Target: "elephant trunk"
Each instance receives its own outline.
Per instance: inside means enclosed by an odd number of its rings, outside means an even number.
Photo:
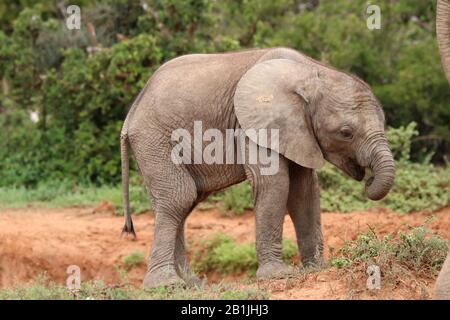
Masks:
[[[385,197],[388,193],[393,185],[395,174],[395,169],[394,160],[386,139],[383,134],[377,134],[377,138],[372,137],[369,143],[365,143],[366,148],[359,153],[363,155],[364,159],[360,159],[359,162],[370,168],[373,172],[373,176],[367,180],[366,184],[365,191],[369,199],[374,200],[379,200]]]
[[[436,23],[436,30],[439,49],[444,70],[450,84],[450,0],[438,0],[437,4]]]

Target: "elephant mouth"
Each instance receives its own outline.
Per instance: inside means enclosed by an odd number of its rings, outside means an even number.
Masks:
[[[365,168],[359,165],[355,159],[351,158],[349,158],[345,163],[342,169],[344,172],[354,179],[358,181],[362,181],[364,179],[365,175]]]

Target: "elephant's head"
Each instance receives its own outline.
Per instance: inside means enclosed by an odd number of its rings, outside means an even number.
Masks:
[[[320,65],[312,61],[299,62],[287,59],[273,59],[258,63],[247,72],[238,83],[234,99],[236,115],[243,129],[279,129],[279,147],[274,150],[302,166],[310,168],[320,168],[326,159],[355,179],[360,181],[365,177],[365,167],[372,169],[374,175],[366,182],[366,193],[370,199],[379,200],[389,192],[394,180],[394,161],[384,134],[384,115],[379,103],[367,84],[353,76]],[[255,141],[264,147],[275,148]]]

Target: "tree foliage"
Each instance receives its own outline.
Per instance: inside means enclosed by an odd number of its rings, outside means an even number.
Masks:
[[[128,108],[146,80],[161,63],[179,55],[195,52],[220,52],[252,47],[288,46],[336,67],[356,74],[369,83],[384,106],[388,125],[396,127],[415,121],[420,135],[412,140],[412,160],[423,160],[424,155],[434,152],[433,161],[442,161],[450,151],[450,90],[441,69],[434,33],[434,3],[418,0],[378,1],[382,16],[382,30],[367,30],[366,1],[268,0],[159,0],[137,1],[126,0],[78,1],[82,15],[82,30],[68,30],[65,26],[65,9],[68,1],[5,1],[0,4],[0,78],[3,82],[0,97],[0,185],[35,185],[40,181],[61,177],[97,183],[117,182],[120,176],[119,131]],[[33,123],[27,114],[32,111],[39,113],[39,123]]]

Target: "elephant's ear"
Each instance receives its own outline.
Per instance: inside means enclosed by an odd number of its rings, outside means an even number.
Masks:
[[[254,135],[246,134],[249,138],[259,145],[273,150],[302,166],[316,169],[321,167],[324,162],[322,153],[314,134],[307,112],[308,104],[314,104],[320,97],[320,89],[321,83],[316,67],[286,59],[274,59],[258,63],[246,72],[239,82],[237,86],[234,98],[235,112],[242,128],[246,131],[254,128],[258,133],[258,129],[279,129],[279,146],[267,145],[263,139],[255,139]]]

